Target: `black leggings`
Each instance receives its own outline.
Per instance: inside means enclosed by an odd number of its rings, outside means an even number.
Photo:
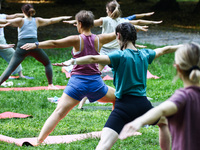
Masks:
[[[0,79],[0,85],[9,78],[9,77],[12,73],[20,64],[27,56],[31,56],[33,57],[40,62],[45,66],[45,71],[47,78],[49,84],[52,84],[53,73],[51,63],[46,53],[41,49],[26,50],[20,49],[21,46],[27,43],[33,43],[37,41],[39,41],[38,40],[34,38],[29,38],[31,39],[22,39],[18,41],[17,47],[15,52],[13,56],[10,61],[9,65],[8,66],[1,76]]]
[[[154,108],[153,107],[149,101],[146,96],[139,96],[127,95],[123,95],[121,99],[116,99],[115,106],[115,108],[111,113],[104,127],[107,127],[112,129],[118,133],[119,134],[126,123],[128,123],[132,121],[138,117],[142,115],[152,108]]]

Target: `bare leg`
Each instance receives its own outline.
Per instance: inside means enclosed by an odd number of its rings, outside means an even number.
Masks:
[[[167,119],[165,117],[161,117],[160,121],[158,122],[159,130],[159,140],[160,146],[162,150],[170,150],[170,142],[171,144],[170,133],[169,131]]]
[[[110,150],[111,148],[117,140],[118,138],[118,133],[115,131],[109,128],[105,127],[106,128],[103,128],[101,136],[101,139],[96,148],[96,150]]]
[[[39,142],[35,145],[38,145],[42,143],[46,138],[54,129],[61,119],[62,119],[67,115],[69,111],[79,103],[80,102],[72,98],[64,93],[63,93],[62,97],[61,97],[56,109],[54,111],[51,115],[46,121],[38,137],[38,141],[36,142]]]
[[[18,71],[19,78],[24,78],[25,77],[22,73],[22,71],[20,71],[19,73]]]
[[[102,98],[97,101],[99,102],[108,103],[110,103],[108,102],[113,103],[113,106],[112,111],[114,108],[116,98],[114,94],[115,93],[115,89],[109,86],[108,87],[108,91],[106,95]]]
[[[86,101],[87,99],[87,97],[84,97],[80,102],[78,108],[79,109],[81,109]]]

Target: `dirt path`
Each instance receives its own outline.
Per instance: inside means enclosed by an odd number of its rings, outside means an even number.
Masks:
[[[181,31],[173,31],[165,29],[166,30],[158,29],[151,29],[151,28],[147,31],[149,32],[139,32],[138,35],[138,39],[137,41],[144,44],[147,43],[159,46],[164,45],[171,45],[182,44],[190,42],[195,42],[200,44],[200,32],[198,31],[194,32],[188,31],[183,32]]]

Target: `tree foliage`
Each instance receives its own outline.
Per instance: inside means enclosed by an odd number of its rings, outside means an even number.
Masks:
[[[156,4],[154,7],[154,9],[159,10],[166,11],[171,10],[175,11],[173,10],[179,10],[180,8],[178,2],[175,0],[161,0],[157,3]]]

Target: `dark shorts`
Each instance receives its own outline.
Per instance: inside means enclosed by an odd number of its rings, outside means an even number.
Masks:
[[[115,108],[111,113],[104,127],[106,127],[110,128],[114,130],[119,134],[124,126],[126,124],[132,121],[138,117],[142,115],[152,108],[154,108],[153,107],[149,101],[146,96],[139,96],[127,95],[123,95],[121,99],[116,99]]]
[[[100,99],[106,95],[108,91],[108,88],[103,81],[100,75],[72,75],[68,82],[68,83],[64,91],[64,93],[77,100],[80,101],[86,96],[90,102],[92,102],[96,101]]]

